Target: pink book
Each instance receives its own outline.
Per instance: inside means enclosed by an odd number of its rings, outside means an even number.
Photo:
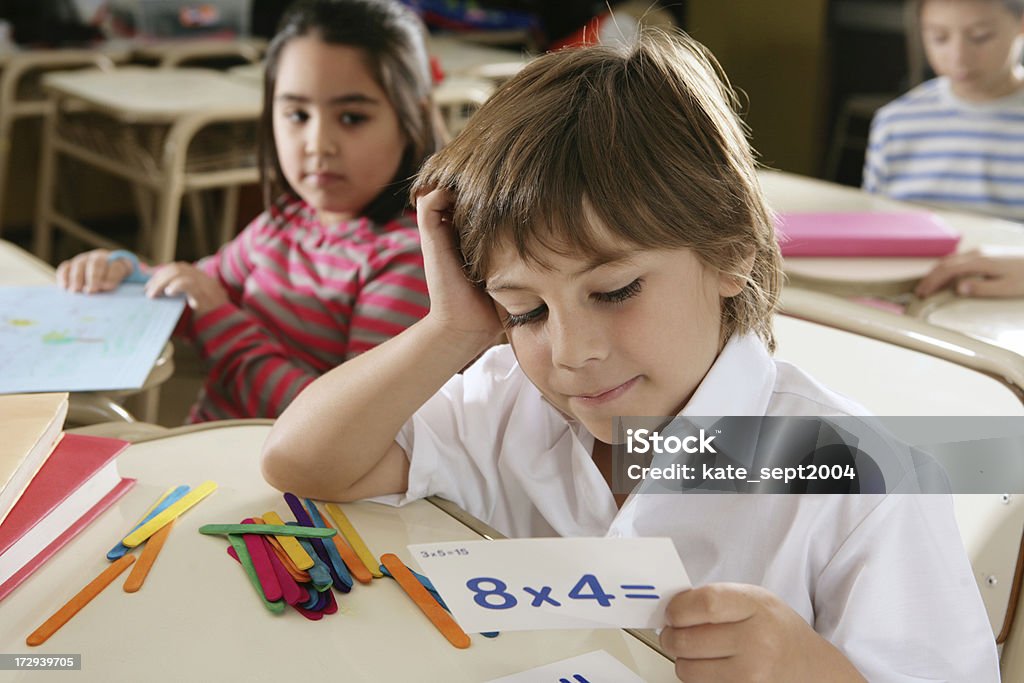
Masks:
[[[955,251],[960,239],[960,234],[950,227],[937,215],[927,211],[900,211],[896,212],[800,212],[780,213],[777,222],[778,237],[782,254],[787,257],[940,257]]]
[[[129,489],[136,480],[120,478],[117,470],[116,457],[129,443],[121,440],[67,433],[35,476],[0,527],[0,601]]]

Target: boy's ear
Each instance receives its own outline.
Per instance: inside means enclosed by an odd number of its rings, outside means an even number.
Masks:
[[[728,272],[723,270],[718,272],[719,284],[719,295],[723,298],[729,298],[738,295],[745,287],[753,267],[755,257],[755,253],[752,251],[738,263],[736,268]]]

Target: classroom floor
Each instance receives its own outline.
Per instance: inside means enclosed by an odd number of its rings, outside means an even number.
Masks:
[[[157,424],[164,426],[171,427],[183,425],[189,410],[195,400],[203,381],[204,375],[202,364],[195,350],[188,344],[174,340],[174,360],[175,368],[173,376],[161,385]]]

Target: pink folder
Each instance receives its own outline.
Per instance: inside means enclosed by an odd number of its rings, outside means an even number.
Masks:
[[[902,211],[898,212],[795,212],[779,214],[776,227],[783,257],[940,257],[954,252],[960,239],[960,234],[950,227],[937,215],[927,211]]]

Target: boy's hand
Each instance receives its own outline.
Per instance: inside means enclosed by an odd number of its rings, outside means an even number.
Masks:
[[[72,292],[97,293],[116,289],[120,284],[133,270],[132,262],[122,259],[108,261],[110,251],[106,249],[97,249],[77,255],[71,259],[60,264],[56,272],[57,286]]]
[[[486,343],[494,342],[503,329],[490,297],[467,279],[462,269],[462,257],[456,249],[450,210],[453,200],[447,191],[433,190],[417,197],[417,217],[421,238],[426,279],[430,300],[429,319],[435,320],[447,330],[477,336]]]
[[[1008,256],[986,255],[976,251],[946,257],[927,275],[920,281],[915,289],[915,294],[923,298],[951,285],[955,287],[955,291],[962,296],[985,297],[1007,297],[1024,296],[1024,256]]]
[[[676,675],[687,683],[737,683],[757,681],[785,681],[789,683],[828,681],[865,681],[850,662],[833,646],[820,636],[794,611],[770,591],[749,584],[717,583],[682,592],[671,600],[666,611],[667,626],[661,631],[660,642],[666,652],[676,659]]]
[[[146,295],[150,297],[165,296],[185,295],[189,306],[195,313],[200,315],[215,309],[229,300],[227,293],[218,281],[191,264],[178,262],[168,264],[157,269],[145,286]]]

